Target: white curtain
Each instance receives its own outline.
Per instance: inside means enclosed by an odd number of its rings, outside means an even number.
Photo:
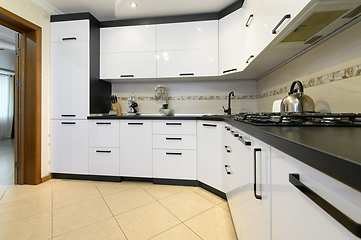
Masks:
[[[14,76],[10,75],[8,75],[0,74],[0,139],[4,139],[11,138],[12,129],[13,125],[14,111]]]

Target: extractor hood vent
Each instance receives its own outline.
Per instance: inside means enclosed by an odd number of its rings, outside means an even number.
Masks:
[[[341,18],[353,18],[360,14],[361,12],[361,5],[359,6],[353,10],[351,11],[343,17]]]

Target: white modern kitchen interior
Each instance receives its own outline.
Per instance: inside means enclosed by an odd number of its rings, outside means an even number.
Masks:
[[[361,103],[361,0],[141,0],[16,0],[0,0],[0,7],[41,28],[41,109],[39,185],[17,184],[16,180],[0,177],[0,239],[174,239],[311,240],[315,239],[355,240],[361,238]],[[0,173],[4,173],[12,159],[6,140],[0,140]],[[7,26],[0,13],[0,24]]]

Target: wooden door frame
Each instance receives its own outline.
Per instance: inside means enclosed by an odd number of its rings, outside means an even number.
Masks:
[[[22,44],[23,48],[20,50],[22,67],[20,69],[20,85],[18,90],[20,95],[15,107],[15,116],[17,113],[19,117],[15,117],[15,157],[19,164],[19,169],[15,168],[15,175],[14,180],[16,184],[37,184],[41,183],[41,65],[42,43],[42,28],[1,7],[0,8],[0,24],[22,34]],[[30,55],[28,42],[32,42],[36,44],[35,54]]]

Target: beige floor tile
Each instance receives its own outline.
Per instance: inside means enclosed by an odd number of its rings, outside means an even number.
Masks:
[[[195,187],[190,189],[192,190],[198,194],[217,204],[221,203],[226,201],[226,200],[200,187]]]
[[[137,182],[125,181],[124,181],[119,183],[117,182],[94,182],[97,187],[103,196],[115,193],[126,190],[132,188],[139,186]]]
[[[153,238],[150,239],[152,240],[202,240],[198,236],[185,225],[182,223],[164,232],[159,235],[158,235]]]
[[[217,205],[220,207],[221,207],[226,210],[229,211],[229,208],[227,200],[226,202],[223,202]]]
[[[37,196],[44,194],[52,193],[52,183],[48,182],[45,183],[37,185],[9,185],[9,186],[0,202],[0,204],[2,203],[9,202],[32,197]]]
[[[72,205],[54,210],[53,213],[53,236],[55,237],[80,228],[102,220],[111,217],[112,215],[102,197],[98,197],[98,198],[85,202]]]
[[[123,230],[128,240],[145,240],[155,236],[179,224],[180,222],[179,220],[158,202],[156,202],[146,205],[116,216],[116,219]]]
[[[87,226],[65,234],[52,239],[56,240],[92,240],[126,240],[126,237],[124,235],[115,219],[112,217],[107,219]]]
[[[113,194],[104,196],[104,198],[109,207],[114,215],[118,215],[119,214],[150,203],[156,201],[153,197],[140,187],[136,187]]]
[[[187,190],[187,187],[183,186],[173,186],[169,185],[151,184],[153,185],[148,185],[142,186],[143,188],[144,189],[156,199],[158,200],[172,195],[183,191]]]
[[[4,224],[0,224],[0,239],[8,240],[42,240],[51,239],[52,235],[51,231],[52,227],[52,213],[50,212],[40,214],[25,218],[9,223]]]
[[[216,206],[203,213],[185,222],[185,224],[204,240],[220,240],[218,239],[236,240],[237,238],[234,229],[230,214],[229,212],[218,206]]]
[[[53,179],[49,181],[52,183],[53,187],[53,192],[61,191],[72,188],[81,187],[85,187],[90,185],[94,185],[94,182],[92,181],[73,180],[58,179]]]
[[[94,184],[92,185],[87,185],[80,187],[72,188],[61,191],[54,192],[53,195],[53,208],[56,209],[74,204],[84,202],[98,197],[102,197],[96,186]]]
[[[199,214],[212,207],[216,205],[212,202],[194,192],[190,190],[187,190],[171,196],[163,199],[159,200],[161,204],[165,206],[169,210],[182,221],[184,221]]]
[[[0,223],[7,223],[18,220],[24,218],[40,214],[45,212],[52,211],[52,193],[47,193],[49,194],[44,194],[36,196],[30,198],[22,199],[15,201],[0,203]]]

